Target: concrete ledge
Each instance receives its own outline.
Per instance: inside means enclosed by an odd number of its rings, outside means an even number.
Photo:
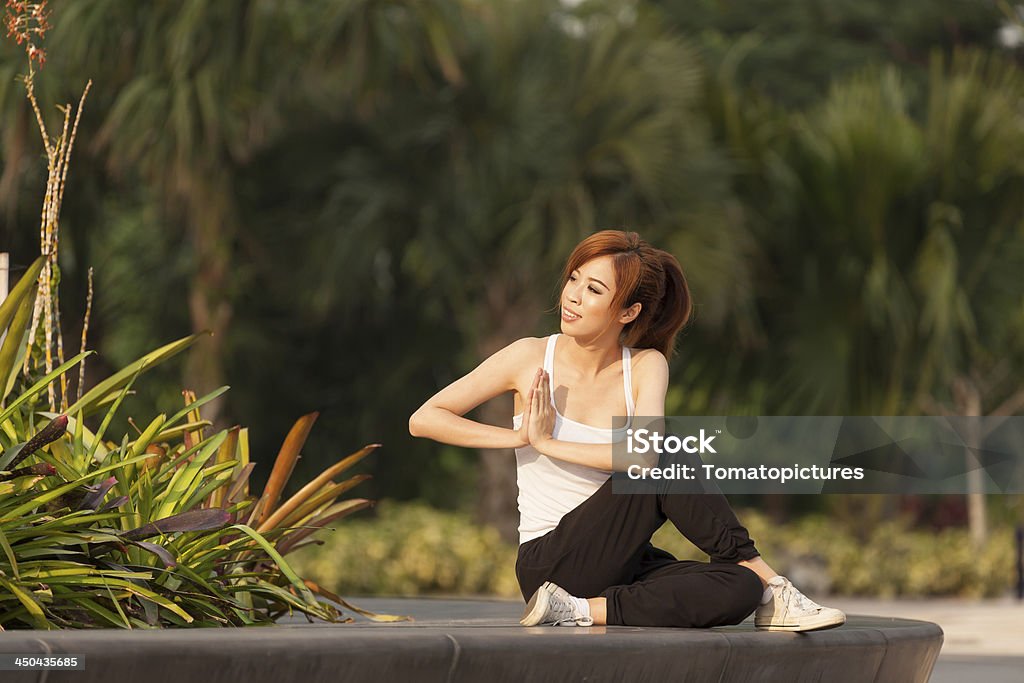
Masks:
[[[41,671],[2,672],[4,682],[36,681],[88,683],[113,680],[178,683],[194,679],[214,683],[233,681],[392,681],[561,681],[574,680],[613,681],[763,681],[898,682],[927,681],[941,648],[943,631],[931,622],[855,616],[838,629],[803,634],[757,632],[750,620],[739,625],[705,630],[638,627],[520,627],[517,622],[523,605],[513,601],[365,598],[353,602],[375,612],[408,614],[416,621],[381,625],[359,618],[353,625],[308,624],[298,617],[268,628],[141,631],[9,631],[0,633],[0,653],[85,655],[86,671]]]

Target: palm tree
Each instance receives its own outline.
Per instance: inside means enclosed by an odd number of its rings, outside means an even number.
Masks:
[[[73,66],[70,74],[105,74],[95,109],[104,113],[93,143],[113,174],[128,187],[141,178],[151,197],[158,197],[162,224],[186,237],[194,261],[186,299],[193,329],[214,333],[190,356],[184,383],[202,393],[224,383],[224,356],[238,288],[236,250],[244,235],[236,193],[236,177],[254,156],[288,129],[303,124],[290,118],[316,106],[368,113],[383,95],[392,75],[436,67],[452,82],[461,77],[450,55],[451,30],[444,22],[454,9],[450,1],[427,6],[411,0],[287,3],[229,0],[225,2],[139,3],[122,0],[60,4],[54,9],[57,22],[52,39]],[[207,415],[215,421],[223,408],[218,401],[209,405]]]
[[[758,243],[758,308],[770,346],[760,356],[758,374],[769,379],[763,405],[779,414],[913,414],[922,410],[963,414],[1011,414],[1021,408],[1024,395],[1008,394],[1024,360],[1020,342],[1022,285],[1017,274],[1024,263],[1021,223],[1024,138],[1020,133],[1018,102],[1022,80],[1018,69],[997,57],[971,52],[932,62],[927,102],[916,101],[895,69],[873,70],[834,85],[826,101],[806,112],[785,117],[769,112],[768,125],[754,116],[732,115],[724,133],[752,171],[738,188]],[[979,539],[983,528],[981,497],[971,497],[972,527]]]
[[[517,337],[548,332],[556,323],[542,319],[560,285],[555,278],[573,245],[596,228],[618,226],[637,228],[650,240],[676,248],[685,265],[692,262],[695,288],[714,293],[723,267],[743,279],[742,260],[729,246],[738,229],[726,219],[719,200],[725,196],[728,165],[710,144],[706,127],[695,109],[702,78],[693,53],[685,44],[645,22],[597,12],[577,24],[553,2],[532,2],[476,4],[463,34],[465,42],[457,56],[464,78],[461,84],[441,85],[433,96],[383,110],[372,127],[373,147],[339,165],[333,196],[351,217],[345,237],[361,253],[389,253],[388,261],[418,288],[422,308],[455,325],[466,349],[458,364],[462,372]],[[483,452],[479,487],[480,517],[510,537],[515,537],[515,468],[510,452]],[[493,424],[510,424],[511,405],[507,398],[483,405],[477,417]],[[401,164],[402,180],[393,176],[396,164]],[[352,270],[335,268],[349,278]]]
[[[1024,265],[1024,140],[1019,102],[1024,92],[1024,73],[1012,63],[982,52],[959,52],[951,60],[933,60],[925,132],[931,163],[928,215],[929,230],[918,273],[923,302],[922,323],[928,334],[922,373],[915,387],[915,397],[921,407],[941,414],[1007,416],[1024,410],[1024,391],[1017,380],[1024,366],[1024,308],[1021,304],[1024,291],[1019,275]],[[980,547],[987,537],[984,473],[968,455],[968,516],[972,540]]]
[[[272,94],[280,93],[282,70],[270,61],[288,37],[289,20],[283,9],[260,7],[247,2],[144,4],[114,0],[109,2],[57,4],[52,42],[59,47],[70,81],[82,74],[103,74],[95,109],[102,116],[90,138],[95,152],[101,155],[112,175],[128,187],[141,180],[152,197],[159,197],[159,213],[165,226],[179,230],[193,251],[194,267],[186,298],[193,329],[210,331],[214,334],[190,356],[185,384],[204,392],[224,383],[221,350],[231,318],[232,245],[238,230],[231,171],[258,147],[276,112],[273,98],[259,99],[261,86]],[[216,420],[221,404],[210,406],[210,415]]]
[[[440,66],[405,88],[395,86],[367,112],[289,140],[279,159],[316,146],[319,134],[336,157],[325,166],[326,188],[310,174],[294,180],[276,217],[299,210],[311,241],[295,287],[309,293],[311,319],[328,316],[362,328],[381,329],[374,321],[409,311],[387,329],[409,344],[419,321],[458,335],[463,351],[455,358],[415,331],[417,360],[436,366],[434,390],[519,336],[548,333],[557,322],[543,318],[561,284],[555,281],[565,258],[579,239],[602,227],[629,226],[654,242],[674,249],[689,271],[700,302],[714,301],[716,313],[744,295],[747,278],[743,269],[745,254],[732,246],[746,239],[737,225],[727,219],[726,189],[729,164],[710,143],[707,127],[697,110],[702,75],[691,48],[642,19],[634,21],[603,11],[579,19],[548,0],[503,3],[467,3],[455,24],[461,27],[451,53],[461,78],[452,80]],[[510,451],[481,454],[478,493],[480,518],[515,537],[515,470]],[[510,424],[512,405],[507,397],[481,406],[477,418],[495,424]],[[359,403],[385,402],[392,411],[398,396],[360,396]],[[723,270],[737,285],[723,288]],[[413,87],[422,78],[433,79],[423,87]],[[407,377],[411,369],[389,368]]]

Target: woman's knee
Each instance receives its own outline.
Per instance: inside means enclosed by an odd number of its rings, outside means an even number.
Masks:
[[[756,609],[763,594],[763,588],[761,582],[756,573],[749,569],[740,565],[732,564],[722,564],[719,569],[726,585],[720,600],[716,623],[709,625],[732,625],[740,623]]]

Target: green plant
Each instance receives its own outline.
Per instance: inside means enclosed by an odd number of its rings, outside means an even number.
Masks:
[[[107,429],[140,374],[190,347],[200,335],[188,336],[153,351],[90,389],[62,414],[37,409],[45,392],[91,353],[84,351],[30,383],[0,411],[0,627],[133,627],[242,625],[268,622],[293,609],[310,616],[337,622],[338,609],[315,598],[316,591],[355,611],[383,621],[399,618],[362,611],[296,574],[282,556],[313,541],[307,538],[325,525],[371,505],[367,499],[338,500],[341,495],[368,477],[360,474],[338,482],[333,481],[377,448],[373,443],[344,458],[282,503],[281,495],[318,414],[303,415],[293,426],[280,450],[267,486],[259,497],[249,495],[250,462],[247,430],[237,427],[208,434],[199,408],[228,390],[225,386],[199,399],[187,391],[185,407],[172,416],[158,415],[134,436],[109,441]],[[31,267],[0,307],[0,329],[7,330],[7,341],[0,350],[0,376],[13,385],[29,341],[24,325],[35,304],[35,279],[41,269],[42,258]],[[84,422],[93,413],[103,413],[98,429],[90,430]]]
[[[757,509],[741,509],[736,512],[770,565],[782,574],[820,572],[818,586],[828,586],[832,594],[883,597],[961,596],[966,598],[999,597],[1009,590],[1013,575],[1013,529],[1008,525],[993,527],[992,540],[981,552],[971,546],[966,529],[948,529],[937,532],[912,527],[906,519],[895,519],[866,530],[865,541],[827,515],[815,514],[779,524]],[[375,516],[350,522],[323,536],[323,545],[304,549],[291,558],[296,570],[322,584],[349,594],[410,595],[426,594],[520,596],[515,577],[516,545],[501,541],[495,529],[478,525],[465,513],[441,511],[418,502],[383,501],[375,507]],[[709,561],[707,557],[667,522],[654,536],[651,542],[682,560]]]
[[[305,549],[295,555],[293,563],[298,570],[321,584],[349,594],[380,594],[403,595],[434,594],[483,594],[513,597],[519,595],[514,569],[516,554],[516,546],[503,542],[495,528],[479,525],[464,513],[438,510],[422,503],[404,503],[383,500],[375,509],[375,517],[351,522],[325,535],[321,546]]]
[[[240,625],[268,622],[292,609],[333,622],[340,618],[336,608],[315,598],[315,590],[345,607],[379,620],[400,619],[366,613],[299,577],[282,556],[311,541],[306,539],[324,525],[372,504],[364,498],[338,502],[340,496],[367,477],[361,474],[337,483],[332,481],[379,446],[370,444],[334,465],[280,505],[280,499],[317,414],[306,415],[297,421],[279,451],[271,478],[260,497],[249,496],[250,463],[247,430],[236,427],[206,435],[199,409],[228,390],[224,386],[199,399],[186,391],[186,406],[171,417],[160,413],[134,436],[110,441],[107,430],[139,375],[192,346],[201,335],[192,335],[163,346],[123,368],[82,395],[80,374],[77,399],[71,405],[66,374],[91,354],[85,348],[88,315],[83,326],[82,352],[65,362],[60,327],[57,254],[59,212],[84,94],[71,125],[71,106],[65,107],[62,134],[51,139],[34,95],[34,60],[43,65],[44,53],[36,44],[49,28],[46,2],[6,2],[8,35],[25,45],[29,69],[23,81],[47,151],[48,178],[40,229],[42,254],[0,305],[0,332],[7,332],[0,355],[0,626],[41,628],[102,626],[133,627]],[[98,429],[87,428],[86,418],[102,413]],[[40,410],[45,391],[49,410]]]
[[[912,527],[908,520],[900,518],[891,519],[863,530],[847,528],[824,514],[809,515],[785,524],[777,524],[756,509],[738,510],[737,515],[770,565],[785,575],[800,565],[819,567],[833,594],[890,597],[962,596],[976,598],[1001,596],[1009,590],[1012,577],[1012,530],[1008,527],[993,529],[992,542],[980,551],[971,544],[966,529],[944,529],[938,533]],[[707,561],[707,557],[677,532],[671,524],[667,524],[654,535],[653,543],[680,558]]]

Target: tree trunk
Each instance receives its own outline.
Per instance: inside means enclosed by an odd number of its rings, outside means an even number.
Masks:
[[[189,201],[191,209],[190,236],[197,264],[196,274],[191,282],[188,301],[193,332],[209,331],[211,335],[201,340],[189,351],[184,374],[185,388],[195,391],[197,396],[201,396],[225,384],[224,347],[232,315],[232,309],[228,295],[232,265],[232,211],[227,197],[231,196],[224,181],[213,187],[204,183],[191,182]],[[225,395],[202,406],[203,418],[211,421],[215,430],[227,427],[223,414]]]
[[[477,334],[476,354],[481,361],[517,339],[535,334],[543,312],[544,304],[532,293],[536,286],[528,272],[521,272],[509,277],[497,278],[488,290],[479,315],[473,318],[479,329],[488,330],[484,335]],[[477,521],[496,527],[505,541],[518,542],[518,518],[516,469],[513,449],[482,449],[477,504]],[[514,403],[510,393],[483,404],[477,411],[479,421],[489,424],[511,428]]]
[[[987,520],[986,497],[983,491],[984,470],[968,447],[965,451],[965,462],[967,470],[967,508],[969,533],[972,544],[977,548],[983,547],[987,539]],[[960,376],[954,382],[954,398],[958,415],[977,417],[982,415],[980,393],[975,383],[968,377]],[[968,434],[968,443],[976,446],[980,445],[980,434],[977,430],[977,423],[972,423],[972,432]]]
[[[189,310],[194,332],[211,331],[211,335],[200,340],[188,353],[185,370],[185,388],[195,391],[197,398],[225,384],[225,375],[223,359],[224,342],[230,320],[230,307],[226,301],[218,301],[206,283],[216,280],[208,275],[198,277],[189,294]],[[221,429],[223,420],[224,395],[202,406],[203,418],[211,421],[215,430]]]
[[[518,538],[517,476],[514,451],[510,449],[481,449],[480,456],[479,496],[477,503],[477,515],[480,522],[495,527],[503,539],[509,542],[517,542]],[[513,401],[511,395],[504,395],[482,405],[479,410],[479,421],[489,424],[510,427],[513,410]]]

